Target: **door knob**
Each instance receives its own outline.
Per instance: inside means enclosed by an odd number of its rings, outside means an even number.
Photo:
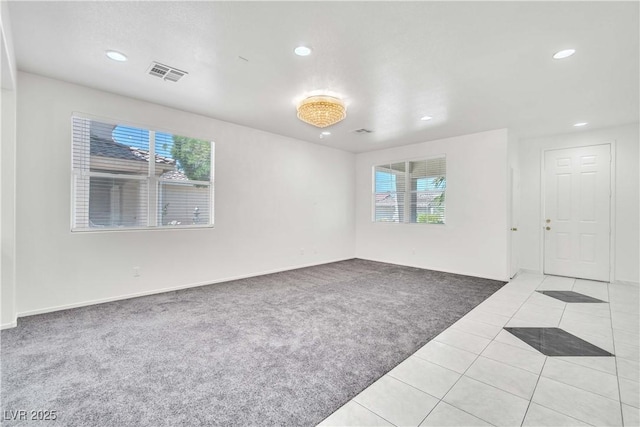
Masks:
[[[552,229],[550,228],[552,227],[547,226],[545,228],[547,231]]]
[[[512,227],[511,230],[512,231],[517,231],[517,228],[516,227]]]

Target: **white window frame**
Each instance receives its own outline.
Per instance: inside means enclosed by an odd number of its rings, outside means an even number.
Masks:
[[[406,224],[411,225],[446,226],[446,201],[444,209],[444,219],[443,223],[411,222],[411,195],[416,192],[411,189],[411,177],[409,172],[409,164],[415,162],[426,161],[432,159],[445,159],[445,166],[447,158],[445,154],[439,154],[426,157],[421,157],[380,163],[378,162],[371,167],[372,171],[372,181],[371,218],[372,222],[378,224]],[[405,188],[404,192],[395,192],[395,193],[404,195],[404,202],[402,207],[403,211],[403,221],[376,221],[376,195],[381,193],[376,193],[376,169],[382,166],[404,163],[405,167],[404,180],[405,178]],[[446,184],[444,193],[447,193],[448,187]],[[445,172],[445,184],[447,174]]]
[[[214,228],[214,206],[215,142],[208,138],[196,138],[211,142],[210,181],[198,181],[192,180],[180,181],[157,177],[155,175],[156,163],[150,159],[155,159],[155,136],[156,132],[184,136],[181,132],[172,131],[134,123],[123,120],[115,120],[74,112],[71,117],[71,210],[70,227],[72,232],[87,233],[139,231],[148,230],[172,230]],[[133,127],[149,131],[149,160],[146,175],[127,175],[104,172],[94,172],[74,168],[74,140],[73,119],[89,120],[112,125]],[[131,227],[76,227],[77,221],[76,211],[78,193],[77,189],[78,185],[88,185],[90,177],[97,177],[143,181],[147,183],[147,225]],[[158,225],[158,208],[157,203],[159,196],[160,182],[166,182],[184,185],[205,185],[209,187],[209,222],[204,224]],[[87,195],[86,204],[86,218],[84,222],[88,222],[88,211],[89,198]],[[85,184],[80,182],[85,179]],[[86,156],[90,158],[90,152]]]

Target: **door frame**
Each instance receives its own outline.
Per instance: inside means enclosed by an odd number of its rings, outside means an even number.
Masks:
[[[541,185],[539,226],[540,256],[539,270],[544,274],[545,248],[544,225],[546,184],[545,163],[545,152],[550,151],[588,147],[600,145],[610,145],[610,204],[609,251],[610,255],[609,264],[609,283],[615,282],[615,244],[616,224],[615,217],[616,195],[616,140],[609,140],[600,142],[588,144],[572,144],[564,146],[548,147],[541,148],[540,157],[540,181]]]
[[[513,228],[521,227],[520,224],[520,216],[518,214],[517,223],[514,224],[514,212],[517,208],[520,215],[520,197],[515,197],[515,194],[520,194],[520,181],[519,170],[511,165],[509,168],[509,199],[510,203],[509,210],[509,246],[510,244],[509,259],[507,268],[510,280],[517,276],[520,271],[520,261],[519,252],[521,239],[518,239]],[[513,271],[514,251],[517,255],[515,257],[515,272]],[[514,246],[514,242],[517,238],[516,244]]]

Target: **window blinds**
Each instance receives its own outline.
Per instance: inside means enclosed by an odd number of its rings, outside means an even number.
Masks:
[[[407,161],[375,166],[374,171],[374,222],[419,223],[444,224],[445,218],[446,162],[446,158],[442,156],[414,161]]]
[[[383,222],[404,222],[405,212],[404,206],[406,194],[406,162],[375,166],[375,207],[375,220]]]
[[[72,151],[74,207],[72,221],[72,229],[80,230],[112,229],[169,226],[204,226],[212,224],[212,142],[190,138],[128,126],[111,124],[74,116],[72,120],[73,147]]]

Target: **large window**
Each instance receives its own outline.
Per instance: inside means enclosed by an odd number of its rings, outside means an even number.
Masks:
[[[377,222],[412,223],[445,224],[446,158],[441,156],[422,160],[405,161],[375,166],[373,171],[374,191],[374,205],[373,220]]]
[[[73,139],[73,199],[72,230],[95,230],[158,227],[210,226],[213,222],[213,160],[213,142],[128,126],[108,123],[76,116],[72,117]]]

